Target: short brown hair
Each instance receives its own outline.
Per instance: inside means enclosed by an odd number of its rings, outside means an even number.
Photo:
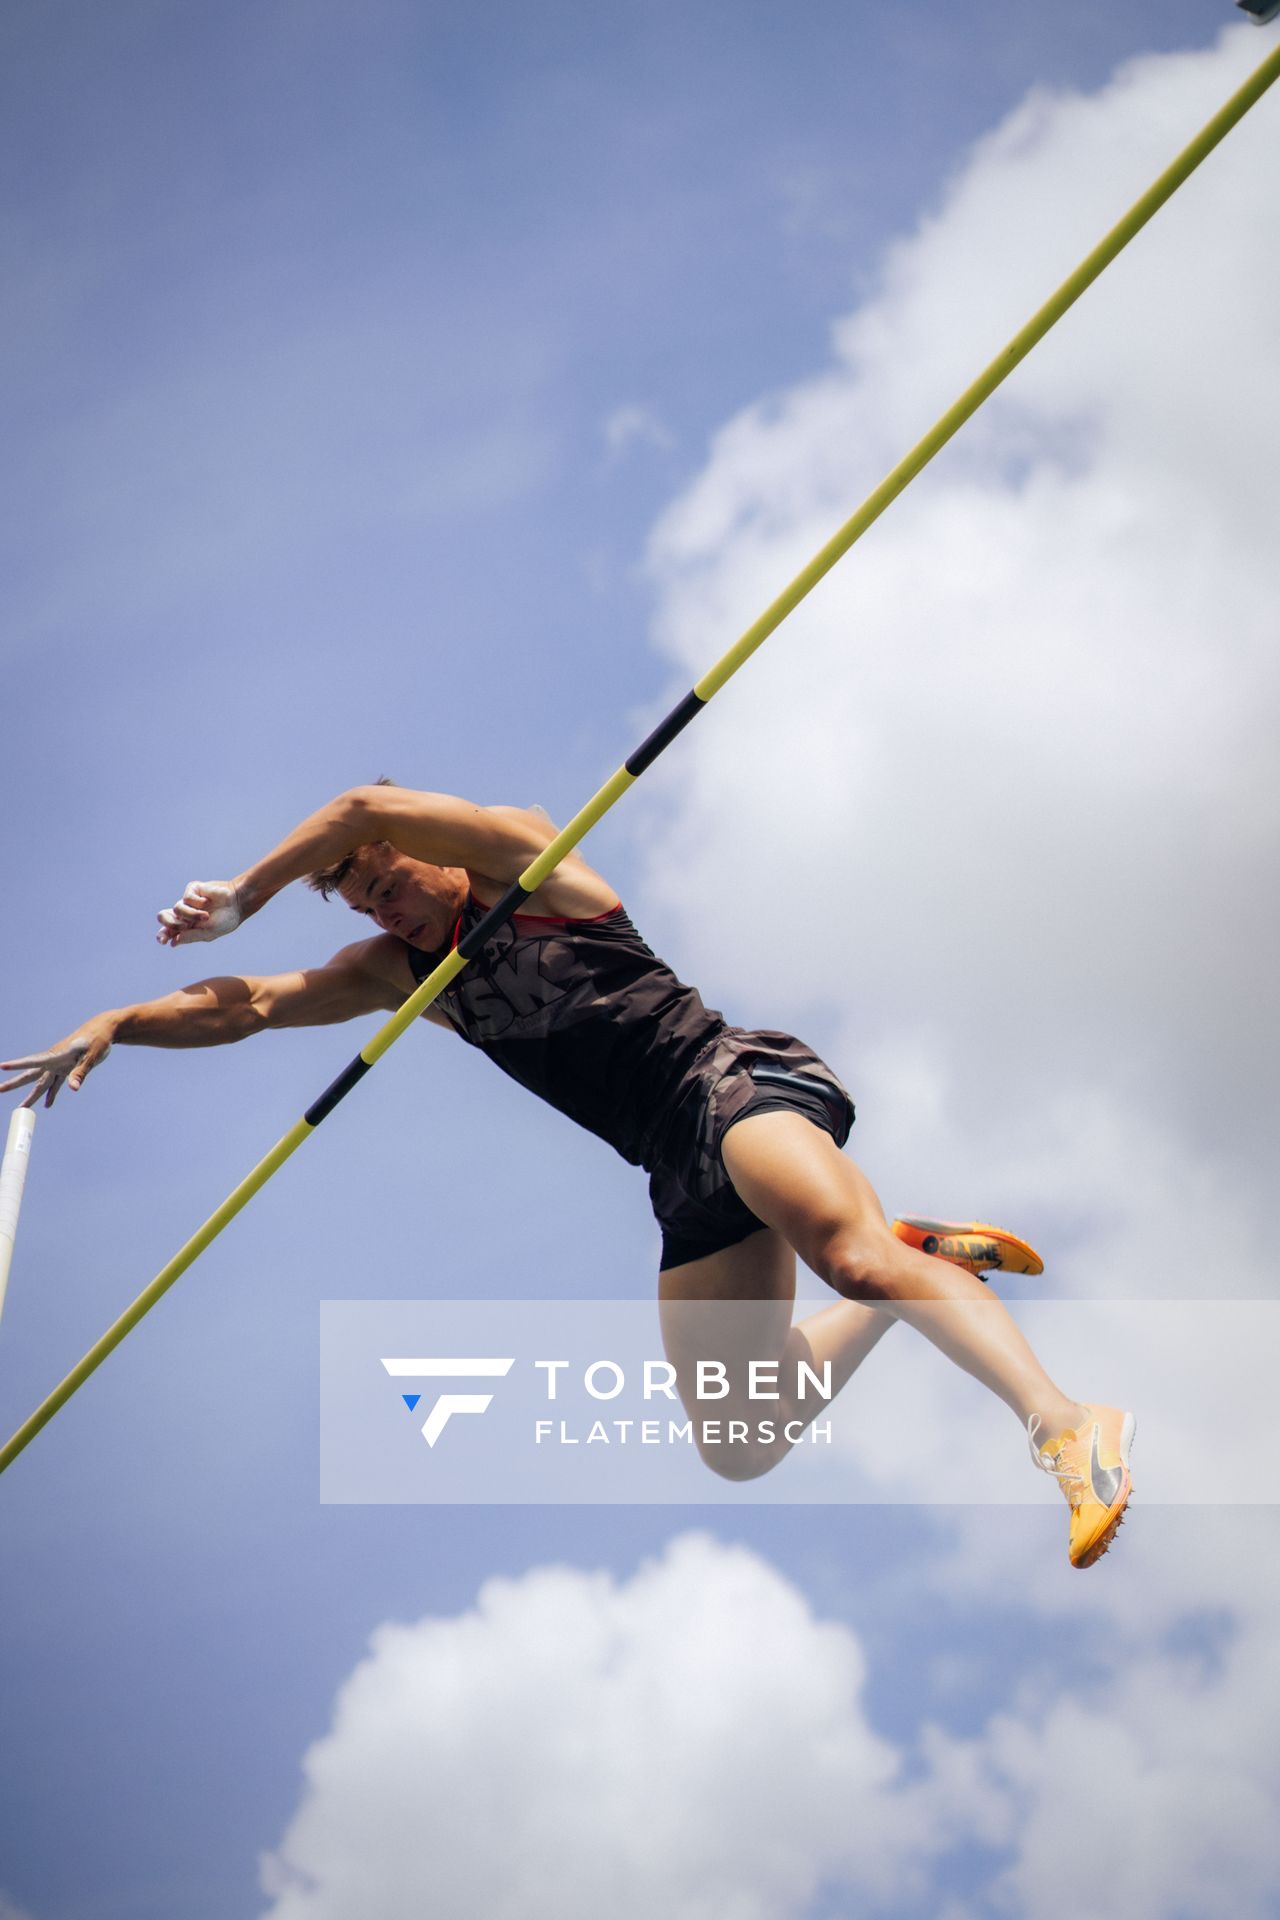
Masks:
[[[337,891],[350,872],[360,848],[356,848],[328,866],[306,876],[306,885],[327,900]],[[382,775],[373,784],[385,786],[394,786],[398,784],[388,776]],[[386,844],[384,841],[372,844]]]

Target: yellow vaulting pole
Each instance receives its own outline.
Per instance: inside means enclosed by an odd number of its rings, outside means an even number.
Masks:
[[[547,879],[551,872],[830,570],[1029,353],[1280,76],[1280,50],[1274,50],[924,436],[890,472],[809,563],[559,833],[498,902],[365,1045],[353,1061],[236,1188],[0,1449],[1,1473],[137,1323],[491,937]]]

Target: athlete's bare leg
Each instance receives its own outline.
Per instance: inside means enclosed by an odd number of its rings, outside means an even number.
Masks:
[[[717,1446],[700,1449],[708,1463],[727,1478],[751,1478],[765,1472],[791,1449],[781,1429],[795,1420],[805,1426],[830,1403],[812,1392],[802,1399],[796,1393],[797,1363],[805,1360],[821,1378],[828,1362],[833,1397],[894,1323],[894,1316],[876,1305],[844,1300],[824,1307],[792,1326],[796,1278],[795,1251],[779,1231],[764,1228],[718,1253],[659,1273],[659,1296],[664,1344],[685,1405],[695,1423],[712,1413],[722,1421],[746,1420],[753,1429],[762,1418],[773,1419],[780,1438],[768,1446]],[[696,1363],[714,1358],[726,1366],[733,1390],[725,1400],[713,1403],[696,1401]],[[749,1400],[746,1365],[751,1360],[777,1363],[778,1401]]]
[[[1005,1400],[1024,1426],[1032,1413],[1040,1415],[1043,1433],[1055,1434],[1082,1421],[1085,1409],[1062,1393],[1044,1370],[1015,1321],[989,1288],[962,1268],[910,1248],[892,1235],[870,1182],[826,1133],[798,1114],[776,1111],[742,1117],[724,1135],[721,1154],[736,1191],[756,1215],[780,1232],[810,1268],[847,1299],[876,1306],[911,1324],[950,1358]]]

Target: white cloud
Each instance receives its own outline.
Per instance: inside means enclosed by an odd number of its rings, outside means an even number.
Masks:
[[[1062,1912],[1063,1889],[1087,1874],[1089,1912],[1135,1920],[1164,1920],[1167,1915],[1266,1915],[1280,1872],[1274,1785],[1280,1752],[1272,1714],[1262,1720],[1255,1709],[1260,1684],[1274,1707],[1277,1663],[1274,1638],[1259,1643],[1255,1635],[1234,1650],[1228,1680],[1202,1683],[1186,1661],[1150,1660],[1115,1676],[1108,1695],[1083,1705],[1064,1691],[1030,1725],[1007,1713],[994,1717],[984,1741],[988,1765],[1018,1801],[1018,1838],[1013,1859],[992,1883],[993,1905],[1024,1920],[1049,1920]]]
[[[781,1920],[804,1913],[822,1882],[836,1882],[875,1905],[924,1884],[928,1860],[973,1829],[999,1836],[1001,1799],[981,1792],[968,1756],[941,1742],[928,1780],[902,1783],[900,1754],[870,1726],[862,1700],[866,1659],[850,1628],[816,1619],[798,1590],[751,1551],[687,1534],[628,1581],[553,1566],[485,1585],[471,1613],[379,1628],[338,1698],[332,1731],[306,1754],[304,1802],[262,1872],[272,1920],[393,1919],[411,1906],[441,1913],[482,1912],[499,1920],[584,1920],[598,1913],[604,1887],[618,1920]]]
[[[1011,1705],[992,1714],[970,1749],[971,1762],[1013,1806],[1013,1844],[993,1872],[980,1913],[1043,1920],[1061,1912],[1065,1888],[1088,1890],[1076,1904],[1098,1920],[1215,1920],[1224,1913],[1260,1920],[1272,1914],[1280,1872],[1280,1652],[1271,1597],[1280,1568],[1280,1528],[1273,1513],[1203,1509],[1158,1516],[1140,1513],[1100,1569],[1083,1579],[1064,1565],[1045,1569],[1042,1541],[1031,1528],[994,1527],[977,1515],[955,1524],[930,1584],[952,1603],[1022,1608],[1040,1619],[1043,1651],[1038,1671],[1023,1679]]]
[[[620,1920],[643,1920],[658,1909],[678,1920],[796,1920],[837,1891],[858,1912],[894,1914],[930,1906],[959,1920],[1047,1920],[1069,1902],[1092,1920],[1262,1919],[1280,1867],[1280,1727],[1274,1712],[1280,1654],[1268,1614],[1280,1535],[1269,1515],[1211,1515],[1200,1531],[1181,1513],[1128,1558],[1116,1554],[1082,1581],[1059,1552],[1046,1567],[1044,1532],[977,1514],[945,1528],[946,1546],[895,1599],[874,1568],[860,1574],[858,1593],[945,1657],[938,1684],[944,1712],[990,1664],[1011,1608],[1042,1620],[1041,1652],[995,1685],[1010,1696],[966,1736],[928,1718],[908,1748],[878,1734],[864,1706],[865,1652],[851,1627],[817,1618],[792,1583],[753,1552],[685,1534],[627,1581],[555,1566],[486,1584],[470,1613],[382,1627],[339,1694],[331,1731],[306,1754],[303,1803],[262,1871],[271,1920],[482,1910],[503,1920],[572,1920],[597,1912],[603,1886]],[[1231,1616],[1215,1651],[1172,1637],[1211,1610]],[[964,1903],[953,1898],[957,1857],[974,1892]]]
[[[1280,343],[1263,317],[1280,306],[1280,221],[1257,184],[1271,165],[1278,103],[1265,99],[969,426],[758,655],[648,780],[649,908],[685,971],[745,1024],[791,1024],[834,1056],[861,1108],[851,1146],[895,1209],[997,1215],[1046,1244],[1056,1285],[1166,1294],[1271,1290],[1266,1194],[1280,1056],[1275,870],[1280,820],[1273,750],[1280,714],[1271,497],[1280,442]],[[727,423],[702,473],[663,518],[651,542],[658,642],[686,684],[722,652],[1219,104],[1257,57],[1257,41],[1235,28],[1211,51],[1132,62],[1094,96],[1034,95],[966,158],[932,216],[888,253],[876,292],[834,329],[831,367]]]

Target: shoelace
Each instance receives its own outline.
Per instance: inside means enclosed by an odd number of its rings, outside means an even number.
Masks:
[[[1035,1435],[1042,1423],[1039,1415],[1033,1414],[1028,1417],[1027,1427],[1029,1446],[1034,1464],[1043,1471],[1055,1475],[1066,1497],[1073,1508],[1079,1503],[1081,1495],[1077,1488],[1083,1488],[1085,1477],[1083,1473],[1064,1463],[1065,1445],[1056,1452],[1046,1458],[1036,1443]]]

